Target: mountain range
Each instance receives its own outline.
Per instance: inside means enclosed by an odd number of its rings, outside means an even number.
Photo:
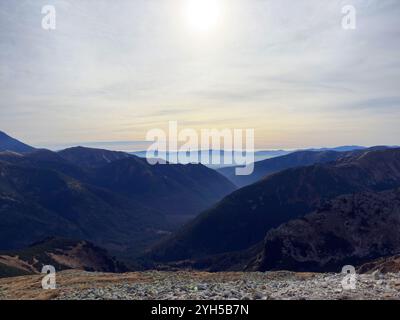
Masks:
[[[258,163],[264,160],[280,157],[297,152],[306,152],[310,151],[319,152],[328,151],[345,152],[366,149],[366,147],[353,145],[355,146],[343,146],[328,148],[317,148],[294,150],[258,150],[254,152],[254,162]],[[213,155],[219,155],[221,160],[219,164],[202,163],[206,166],[215,169],[221,169],[220,172],[225,175],[234,182],[241,180],[238,177],[236,181],[230,178],[236,178],[235,171],[234,169],[241,164],[230,163],[225,163],[225,150],[203,150],[198,152],[200,160],[201,159],[200,154],[205,152],[209,154],[209,159],[211,159]],[[170,158],[177,159],[181,156],[186,157],[186,152],[166,152],[165,156],[165,160],[172,159]],[[229,161],[235,162],[235,159],[239,159],[244,155],[239,151],[226,151],[231,155],[232,159]],[[260,174],[256,173],[250,176],[247,184],[254,182],[261,176],[266,175],[261,171]],[[130,153],[142,158],[147,158],[147,151],[139,151]],[[240,183],[237,183],[238,186],[244,186]],[[303,165],[300,162],[299,165]]]
[[[236,167],[228,167],[219,169],[218,172],[225,176],[239,187],[243,187],[255,183],[266,176],[286,169],[312,165],[318,163],[326,163],[338,160],[338,159],[351,156],[355,154],[361,153],[366,150],[376,150],[388,148],[383,146],[379,147],[368,148],[357,146],[344,146],[342,147],[330,148],[312,149],[295,151],[286,155],[275,157],[261,161],[255,162],[253,173],[251,175],[241,176],[236,175]]]
[[[208,153],[210,160],[214,155],[219,155],[220,159],[220,163],[216,164],[208,163],[202,163],[210,168],[217,169],[227,167],[231,167],[235,165],[235,159],[241,159],[243,156],[241,152],[237,151],[227,151],[227,154],[230,154],[231,159],[225,159],[225,150],[203,150],[201,151],[197,151],[199,160],[201,157],[201,153]],[[259,151],[254,151],[254,161],[257,162],[263,160],[272,158],[277,157],[291,153],[293,151],[283,150],[263,150]],[[187,156],[187,153],[183,151],[178,152],[166,152],[164,160],[174,159],[178,159]],[[136,155],[142,158],[147,158],[147,151],[137,151],[130,154]]]
[[[126,153],[78,147],[56,152],[32,148],[26,153],[18,153],[22,146],[16,142],[14,150],[7,140],[0,153],[0,249],[18,249],[49,236],[88,240],[116,252],[123,252],[129,254],[140,251],[149,243],[172,231],[184,222],[234,190],[235,186],[226,178],[214,171],[201,165],[149,165],[146,160]]]
[[[155,246],[148,256],[154,261],[164,263],[182,261],[197,261],[207,259],[212,262],[211,256],[219,256],[214,262],[223,259],[230,259],[236,261],[241,255],[247,259],[249,250],[253,253],[262,248],[264,239],[269,231],[292,220],[301,218],[322,206],[328,201],[342,195],[366,192],[378,192],[400,187],[400,149],[383,149],[384,150],[366,150],[341,158],[334,162],[317,164],[309,166],[288,169],[268,176],[260,181],[230,194],[216,205],[203,213],[172,236]],[[235,253],[227,257],[226,253]]]
[[[0,137],[0,253],[0,275],[13,275],[38,272],[42,264],[49,261],[61,268],[78,268],[90,270],[118,272],[125,268],[198,269],[213,271],[239,270],[256,271],[276,270],[311,271],[335,271],[344,264],[355,264],[366,272],[377,268],[396,269],[400,250],[400,239],[397,231],[400,224],[400,148],[382,146],[370,148],[354,146],[295,151],[281,154],[255,163],[255,170],[252,176],[234,176],[234,167],[213,170],[201,164],[149,164],[146,159],[128,153],[81,147],[70,148],[56,152],[31,147],[1,132]],[[111,257],[102,248],[107,249],[111,254],[128,263],[128,268]]]

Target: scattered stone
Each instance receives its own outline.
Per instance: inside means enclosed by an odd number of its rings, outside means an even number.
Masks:
[[[378,270],[377,270],[373,272],[372,275],[375,280],[382,280],[383,278],[383,277],[382,273]]]
[[[206,290],[207,289],[207,285],[205,284],[198,284],[197,287],[198,290],[201,291]]]
[[[259,292],[257,292],[253,294],[253,299],[255,300],[259,300],[263,299],[263,295]]]
[[[356,290],[345,290],[340,286],[343,279],[343,274],[314,274],[310,276],[287,272],[247,273],[207,273],[185,272],[157,272],[153,271],[121,274],[90,273],[78,271],[69,272],[65,271],[57,274],[57,279],[59,286],[56,294],[49,295],[48,299],[73,300],[202,300],[232,299],[237,300],[277,300],[281,299],[300,300],[331,299],[351,300],[372,299],[400,299],[400,274],[386,274],[384,280],[375,280],[375,276],[365,274],[357,275]],[[43,292],[40,288],[41,276],[26,276],[26,285],[21,285],[21,279],[14,285],[12,278],[0,279],[0,299],[28,299],[43,298]]]

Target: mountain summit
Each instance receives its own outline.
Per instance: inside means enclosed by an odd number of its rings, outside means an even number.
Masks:
[[[11,137],[5,133],[1,131],[0,132],[0,152],[9,151],[20,153],[27,153],[31,152],[35,150],[36,149],[26,144],[21,142],[18,140]]]

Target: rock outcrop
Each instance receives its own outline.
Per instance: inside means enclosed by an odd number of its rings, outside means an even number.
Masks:
[[[381,257],[394,255],[400,253],[400,189],[376,193],[369,192],[352,195],[341,196],[332,201],[328,202],[318,210],[300,219],[291,221],[268,233],[266,237],[263,252],[253,265],[258,270],[327,271],[340,271],[341,267],[347,264],[359,265]],[[389,261],[383,261],[364,266],[363,270],[379,269],[389,265]]]

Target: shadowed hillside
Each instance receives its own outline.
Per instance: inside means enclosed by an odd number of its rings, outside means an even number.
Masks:
[[[265,240],[263,252],[253,266],[257,270],[329,271],[337,271],[345,264],[359,265],[381,257],[396,255],[400,252],[400,189],[375,193],[363,193],[352,195],[342,196],[325,204],[315,212],[300,219],[291,221],[268,233]],[[377,268],[379,264],[375,262],[376,265],[368,268]],[[361,268],[367,270],[367,266]]]
[[[119,254],[130,257],[167,234],[235,189],[234,185],[226,178],[214,171],[201,165],[150,165],[146,160],[121,152],[78,147],[65,150],[57,153],[47,150],[35,150],[26,154],[9,151],[0,152],[0,249],[9,249],[22,248],[47,236],[56,236],[88,240]]]

